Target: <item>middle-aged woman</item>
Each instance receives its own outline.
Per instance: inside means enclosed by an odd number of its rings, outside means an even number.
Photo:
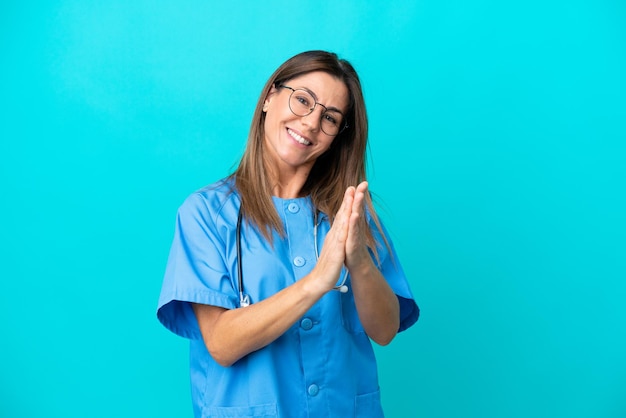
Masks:
[[[158,318],[170,330],[189,339],[192,395],[195,417],[382,417],[376,363],[370,339],[383,346],[418,319],[419,312],[391,242],[372,205],[365,176],[367,117],[359,78],[351,64],[325,51],[310,51],[296,55],[281,65],[267,81],[256,107],[246,150],[235,173],[190,195],[180,208],[159,303]]]

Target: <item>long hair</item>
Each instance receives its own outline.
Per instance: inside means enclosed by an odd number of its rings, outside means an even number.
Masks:
[[[289,59],[274,72],[265,85],[257,103],[253,117],[245,151],[238,167],[234,173],[235,185],[241,197],[241,208],[244,218],[255,227],[271,242],[273,229],[284,236],[283,224],[272,202],[272,185],[268,174],[272,168],[265,150],[264,130],[265,114],[263,105],[271,89],[305,74],[319,71],[327,73],[344,82],[349,92],[349,105],[346,115],[347,128],[335,137],[330,148],[316,160],[301,191],[302,195],[310,195],[315,208],[328,215],[331,222],[339,209],[346,189],[350,186],[355,186],[366,179],[366,155],[368,131],[368,120],[360,80],[353,66],[347,61],[330,52],[316,50],[301,53]],[[381,226],[372,204],[371,196],[367,195],[365,201],[367,210],[383,237]],[[367,229],[367,245],[377,254],[372,232]]]

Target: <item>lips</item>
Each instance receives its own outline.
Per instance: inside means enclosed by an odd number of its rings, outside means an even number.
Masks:
[[[311,142],[309,141],[305,138],[294,131],[288,128],[287,131],[290,136],[297,142],[301,144],[306,146],[311,145]]]

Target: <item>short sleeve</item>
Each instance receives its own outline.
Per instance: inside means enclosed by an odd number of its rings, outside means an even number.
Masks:
[[[379,261],[379,269],[398,298],[400,309],[400,324],[398,332],[404,331],[414,324],[419,318],[420,311],[418,306],[414,299],[404,272],[396,253],[395,249],[386,229],[381,222],[381,226],[386,240],[389,245],[388,249],[376,227],[373,228],[374,236],[378,243]]]
[[[215,212],[203,194],[195,193],[185,200],[179,209],[177,215],[174,236],[169,255],[157,310],[157,316],[161,323],[171,331],[183,337],[193,339],[202,339],[191,303],[206,304],[230,309],[235,308],[237,298],[226,263],[226,246],[220,236],[215,220]]]

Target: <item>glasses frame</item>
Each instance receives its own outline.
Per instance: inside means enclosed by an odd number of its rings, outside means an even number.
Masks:
[[[288,105],[290,110],[295,116],[302,117],[307,116],[313,113],[317,105],[322,106],[325,110],[320,117],[320,129],[327,135],[332,136],[336,136],[340,134],[349,127],[347,120],[344,121],[343,125],[336,134],[328,134],[323,130],[321,120],[323,116],[328,110],[327,106],[324,105],[318,102],[315,97],[313,93],[303,88],[296,89],[286,85],[281,84],[277,87],[287,89],[292,91],[289,96]],[[305,92],[313,97],[314,103],[313,107],[309,109],[309,113],[302,115],[295,113],[291,106],[291,99],[294,93],[299,90]],[[345,115],[341,112],[337,110],[337,112],[341,114],[343,119],[346,119],[347,119]]]

